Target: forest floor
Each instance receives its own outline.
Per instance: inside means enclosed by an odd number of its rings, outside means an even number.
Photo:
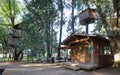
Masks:
[[[63,67],[62,67],[60,63],[56,63],[52,64],[48,63],[14,63],[2,62],[1,64],[0,62],[0,66],[5,67],[5,72],[4,70],[3,75],[120,75],[120,68],[114,67],[101,68],[101,69],[89,71],[83,70],[79,69],[81,70],[76,71],[68,69],[66,69]]]

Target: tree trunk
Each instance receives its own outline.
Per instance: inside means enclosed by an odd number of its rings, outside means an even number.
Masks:
[[[74,28],[74,0],[72,0],[72,24],[71,22],[72,31],[73,35],[75,33]]]
[[[49,17],[50,13],[49,15],[49,10],[48,10],[50,6],[48,7],[46,7],[46,33],[45,31],[46,35],[46,41],[47,53],[47,62],[50,62],[51,53],[49,52],[51,51],[50,48],[50,21]]]
[[[116,67],[120,67],[120,41],[117,41],[120,39],[112,40],[114,39],[110,40],[112,49],[114,54],[114,66]]]
[[[50,42],[49,38],[50,40],[49,36],[50,38],[50,34],[51,33],[47,32],[47,37],[46,41],[47,47],[47,62],[50,62],[50,60],[49,60],[51,56],[50,51]]]
[[[14,57],[14,62],[17,61],[21,60],[20,59],[20,55],[22,54],[22,51],[19,51],[17,54],[17,47],[15,47],[14,50],[14,55],[13,59]],[[22,57],[21,58],[22,60]]]
[[[59,48],[61,44],[62,35],[62,31],[63,21],[63,5],[62,0],[61,1],[61,17],[60,26],[60,30],[59,43]],[[58,57],[60,57],[60,49],[58,49]]]
[[[17,61],[18,61],[17,49],[18,48],[14,46],[14,54],[13,59],[14,57],[14,62]]]
[[[20,53],[20,58],[18,59],[22,60],[23,58],[23,52]]]
[[[51,44],[51,48],[50,46],[51,50],[51,57],[53,54],[53,50],[52,52],[53,46],[53,21],[52,24],[51,29],[52,27],[51,32],[51,38],[50,40]]]
[[[114,39],[110,39],[110,44],[112,48],[114,54],[120,52],[120,43],[119,39],[115,39],[114,41]]]
[[[9,48],[9,54],[8,63],[11,59],[11,50]]]

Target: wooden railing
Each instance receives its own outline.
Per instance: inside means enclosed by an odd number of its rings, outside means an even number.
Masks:
[[[14,37],[20,37],[21,31],[22,30],[16,29],[12,29],[10,32],[10,34]]]
[[[15,45],[16,44],[14,40],[13,39],[9,39],[11,40],[8,40],[8,44],[13,45]]]

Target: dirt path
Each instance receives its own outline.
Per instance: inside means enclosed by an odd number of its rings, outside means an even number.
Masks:
[[[83,70],[75,71],[68,69],[64,69],[66,68],[61,67],[61,65],[57,63],[58,64],[54,63],[56,64],[44,64],[46,63],[42,64],[37,64],[33,63],[31,64],[27,64],[23,63],[25,64],[15,63],[0,63],[0,64],[6,68],[4,72],[3,71],[3,75],[120,75],[120,68],[104,68],[94,71],[89,71]]]

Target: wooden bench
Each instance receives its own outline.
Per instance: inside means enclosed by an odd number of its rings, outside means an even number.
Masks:
[[[4,68],[0,68],[0,75],[2,75],[2,72],[6,69]]]

